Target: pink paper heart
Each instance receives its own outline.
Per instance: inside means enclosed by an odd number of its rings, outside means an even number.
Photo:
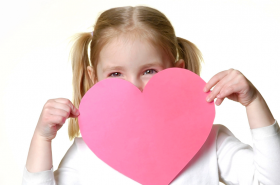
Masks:
[[[203,88],[206,83],[197,75],[189,70],[178,68],[169,68],[159,72],[152,77],[147,84],[142,92],[135,86],[131,83],[122,79],[110,78],[101,81],[97,83],[86,93],[82,99],[79,107],[80,115],[78,118],[81,134],[86,144],[94,153],[98,157],[103,161],[116,170],[130,178],[144,185],[168,185],[188,163],[199,150],[206,140],[211,130],[215,116],[215,107],[213,102],[209,103],[205,100],[208,93],[203,92]]]

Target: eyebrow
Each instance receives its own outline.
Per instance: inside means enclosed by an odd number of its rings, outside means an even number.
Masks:
[[[103,72],[105,72],[111,70],[124,70],[124,67],[122,66],[108,66],[103,68]],[[152,62],[154,63],[150,63],[140,66],[140,69],[146,68],[154,66],[159,66],[163,68],[163,64],[156,62]]]
[[[105,72],[111,70],[123,70],[123,67],[121,66],[110,66],[103,68],[103,72]]]

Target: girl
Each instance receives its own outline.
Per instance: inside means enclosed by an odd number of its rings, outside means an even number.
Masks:
[[[202,56],[200,52],[194,44],[180,37],[176,37],[173,27],[164,14],[150,7],[137,6],[135,7],[120,7],[107,10],[100,15],[94,27],[94,32],[79,34],[75,37],[76,41],[71,51],[72,59],[74,95],[73,104],[68,99],[60,98],[48,100],[44,106],[35,130],[31,143],[23,176],[23,184],[37,184],[44,185],[63,184],[67,185],[104,184],[139,184],[111,168],[94,155],[84,142],[82,137],[79,137],[79,127],[77,119],[79,103],[86,92],[97,82],[106,78],[122,78],[132,83],[142,91],[153,75],[162,70],[171,67],[187,68],[200,76]],[[253,147],[242,143],[223,125],[213,125],[212,129],[207,140],[191,161],[172,181],[171,185],[196,184],[217,184],[221,182],[228,184],[278,184],[280,180],[280,140],[279,125],[272,115],[261,94],[247,78],[240,72],[234,69],[230,69],[221,72],[212,77],[203,90],[207,93],[214,85],[215,87],[206,100],[210,102],[217,98],[216,105],[220,105],[226,97],[234,101],[240,102],[246,108],[253,141]],[[52,161],[51,143],[58,131],[63,125],[67,118],[71,118],[68,129],[70,140],[74,138],[74,142],[62,160],[57,170],[53,172]],[[90,60],[87,51],[90,45]]]

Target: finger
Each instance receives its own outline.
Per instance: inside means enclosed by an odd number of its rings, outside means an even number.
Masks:
[[[231,85],[227,87],[224,89],[223,88],[219,94],[219,98],[223,98],[228,96],[234,93],[239,92],[242,88],[243,87],[238,84],[235,84]]]
[[[68,112],[62,109],[54,108],[48,108],[49,112],[51,115],[60,116],[67,118],[68,118],[69,114]]]
[[[54,105],[55,108],[61,110],[63,110],[67,112],[67,118],[70,117],[74,117],[74,118],[78,116],[79,115],[79,111],[75,108],[74,109],[74,113],[73,111],[69,106],[63,103],[55,102]]]
[[[79,115],[79,111],[72,103],[69,99],[63,98],[58,98],[53,100],[56,100],[54,101],[65,104],[70,107],[71,110],[70,113],[72,117],[74,115],[75,116]]]
[[[223,78],[227,75],[227,71],[224,71],[220,72],[213,76],[206,84],[203,90],[205,91],[203,92],[207,92],[215,85]]]
[[[225,98],[217,98],[216,102],[214,103],[218,106],[221,105],[221,104]]]
[[[221,97],[221,94],[225,94],[222,92],[224,91],[229,87],[236,84],[240,84],[241,81],[244,77],[239,71],[232,69],[231,68],[227,76],[219,82],[218,83],[213,90],[208,96],[207,99],[209,99],[210,103],[215,97],[219,98],[226,97],[224,96]],[[237,89],[241,90],[240,87]],[[227,94],[226,96],[228,96]]]
[[[231,80],[232,77],[229,75],[226,76],[218,82],[218,83],[214,88],[210,94],[208,94],[207,98],[206,96],[206,101],[211,102],[217,97],[218,98],[217,96],[224,87],[227,86],[231,85],[232,81]]]
[[[70,117],[77,117],[79,115],[79,111],[78,113],[71,113],[72,111],[70,107],[66,104],[64,103],[60,103],[53,100],[52,100],[45,105],[46,107],[46,108],[50,109],[54,108],[55,109],[63,110],[67,112],[67,118]]]
[[[66,119],[65,117],[54,115],[50,115],[50,120],[52,120],[51,124],[54,125],[58,124],[63,125],[65,123]]]
[[[52,101],[51,104],[47,105],[47,108],[51,110],[52,109],[57,109],[66,111],[69,115],[71,111],[71,108],[67,105],[63,103],[55,102],[57,101]]]

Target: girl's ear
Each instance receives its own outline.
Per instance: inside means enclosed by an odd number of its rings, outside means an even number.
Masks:
[[[175,67],[181,68],[185,68],[185,63],[183,59],[178,60],[175,64]]]
[[[87,66],[87,71],[90,78],[93,84],[94,84],[94,74],[93,67],[89,66]]]

